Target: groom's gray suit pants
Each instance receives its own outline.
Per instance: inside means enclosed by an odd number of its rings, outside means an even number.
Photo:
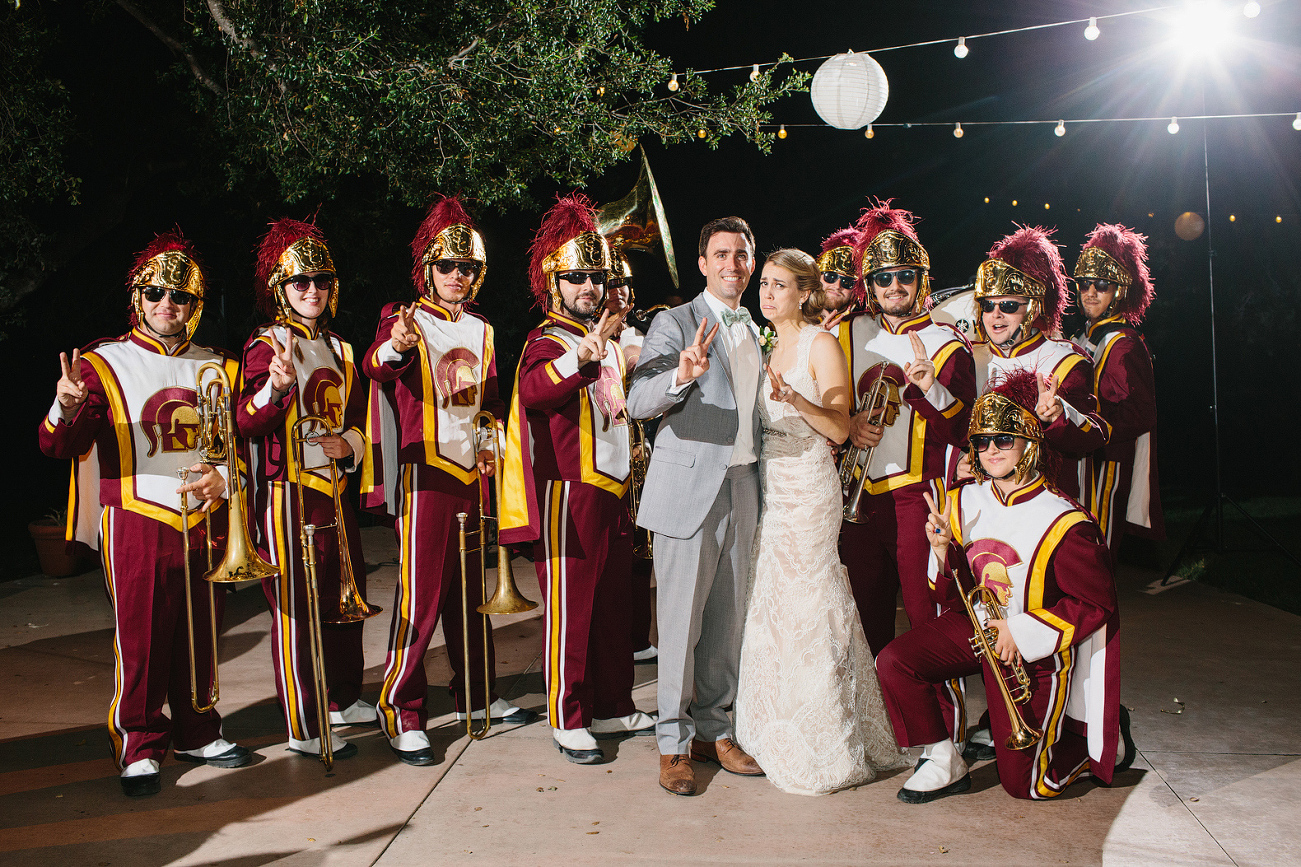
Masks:
[[[746,592],[759,507],[759,482],[757,462],[730,468],[702,525],[693,536],[681,540],[656,533],[653,542],[657,592],[658,644],[658,709],[657,742],[661,755],[689,753],[692,738],[713,742],[733,735],[729,712],[736,695]]]

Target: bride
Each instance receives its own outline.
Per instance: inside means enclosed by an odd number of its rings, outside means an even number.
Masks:
[[[841,520],[841,485],[827,441],[842,442],[848,434],[851,397],[847,364],[836,337],[817,326],[824,301],[813,259],[801,250],[781,249],[766,257],[759,288],[761,310],[776,331],[776,344],[766,362],[768,388],[761,388],[762,444],[759,464],[764,496],[749,581],[735,713],[737,739],[776,786],[789,793],[821,794],[869,782],[878,770],[906,766],[908,757],[899,751],[883,704],[871,656],[836,546]]]

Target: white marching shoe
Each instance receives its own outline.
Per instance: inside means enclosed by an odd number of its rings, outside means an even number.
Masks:
[[[614,718],[593,720],[590,731],[593,736],[598,739],[609,739],[627,735],[642,736],[654,735],[658,714],[649,714],[639,711],[635,711],[630,715]]]
[[[970,773],[956,746],[951,740],[946,739],[940,742],[928,745],[924,748],[917,768],[898,793],[897,798],[905,803],[916,804],[927,803],[948,795],[968,791],[971,786]]]
[[[489,707],[491,724],[527,724],[535,721],[540,717],[536,711],[521,708],[502,698],[497,698]],[[485,713],[483,709],[476,709],[471,713],[475,721],[482,721]],[[457,722],[464,722],[468,715],[464,712],[456,712],[456,718]]]
[[[428,737],[425,731],[421,730],[405,731],[398,736],[389,739],[390,747],[399,760],[406,764],[414,766],[426,766],[434,764],[436,760]]]
[[[297,754],[313,758],[319,758],[321,747],[320,738],[301,740],[290,737],[288,741],[288,750]],[[356,755],[358,751],[357,746],[330,732],[330,744],[333,759],[345,759]]]
[[[222,738],[218,738],[204,746],[193,750],[174,750],[174,755],[178,760],[221,768],[233,768],[245,766],[252,761],[252,755],[248,749],[231,743]]]
[[[568,730],[553,728],[553,737],[559,751],[571,762],[579,764],[599,764],[605,762],[605,756],[590,731],[585,728]]]
[[[120,782],[124,795],[131,797],[136,797],[157,794],[161,789],[159,769],[159,763],[151,759],[142,759],[127,766],[120,775]]]
[[[653,644],[644,649],[633,653],[633,659],[635,663],[648,662],[657,660],[658,654],[657,647]]]
[[[358,701],[341,711],[329,711],[329,721],[331,725],[345,725],[373,723],[378,720],[377,708],[359,699]]]

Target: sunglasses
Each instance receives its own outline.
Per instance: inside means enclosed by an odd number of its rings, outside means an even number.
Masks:
[[[979,299],[978,301],[981,311],[985,313],[992,313],[996,307],[1005,314],[1014,314],[1019,308],[1028,304],[1028,302],[1011,300],[1005,300],[997,302],[989,299]]]
[[[1076,280],[1077,288],[1081,293],[1091,286],[1100,294],[1105,294],[1115,290],[1119,284],[1112,281],[1097,279],[1088,279],[1082,278]]]
[[[835,285],[838,281],[845,290],[852,290],[855,282],[855,278],[834,272],[827,271],[821,273],[821,278],[823,282],[829,285]]]
[[[150,286],[143,289],[143,297],[151,303],[158,303],[169,294],[173,304],[180,306],[189,306],[198,300],[195,294],[181,290]]]
[[[914,269],[903,269],[896,271],[886,271],[874,273],[871,277],[873,284],[878,288],[884,289],[896,281],[902,286],[911,286],[917,278],[918,271]]]
[[[443,275],[448,275],[455,271],[459,271],[461,276],[475,279],[480,272],[482,266],[476,262],[458,262],[450,260],[437,260],[433,264],[439,273]]]
[[[313,284],[322,292],[330,292],[335,284],[335,279],[333,275],[324,274],[315,276],[301,275],[286,280],[282,285],[291,287],[299,293],[306,293]]]
[[[987,449],[991,442],[1000,450],[1008,450],[1012,448],[1016,439],[1015,435],[1007,434],[996,434],[994,435],[975,435],[970,438],[970,443],[977,453],[981,453]]]
[[[594,286],[601,286],[605,284],[607,280],[607,275],[603,272],[565,272],[557,275],[558,279],[564,280],[569,283],[575,285],[582,285],[590,280]]]

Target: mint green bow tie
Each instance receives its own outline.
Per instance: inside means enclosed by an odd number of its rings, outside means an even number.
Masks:
[[[721,315],[721,319],[724,325],[728,327],[738,323],[745,323],[747,324],[751,322],[751,316],[747,308],[742,307],[734,311],[723,311]]]

